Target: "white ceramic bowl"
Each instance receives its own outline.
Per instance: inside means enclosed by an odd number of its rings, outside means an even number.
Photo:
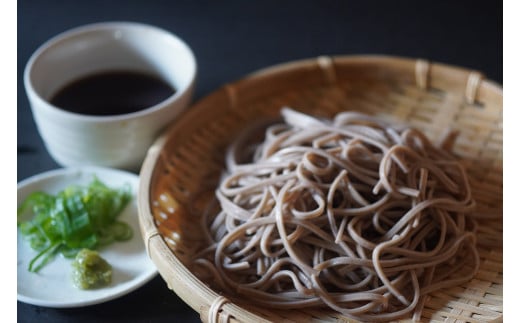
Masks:
[[[78,27],[62,33],[47,41],[36,50],[27,63],[24,73],[24,84],[38,130],[51,156],[62,166],[93,165],[125,169],[135,171],[139,169],[149,147],[162,130],[190,105],[194,89],[197,69],[194,54],[186,43],[170,32],[153,26],[131,22],[104,22]],[[65,85],[83,76],[112,69],[128,69],[151,73],[159,76],[175,88],[176,92],[165,100],[151,107],[132,113],[110,116],[98,116],[78,114],[61,109],[49,103],[50,98]]]

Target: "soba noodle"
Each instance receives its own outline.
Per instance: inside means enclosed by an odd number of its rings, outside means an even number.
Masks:
[[[434,146],[423,133],[413,128],[386,123],[373,117],[353,112],[340,113],[331,120],[321,120],[284,107],[282,114],[284,121],[262,128],[264,140],[254,143],[255,131],[246,132],[231,146],[227,156],[227,172],[216,191],[220,211],[216,214],[207,213],[205,227],[210,246],[199,254],[194,262],[195,272],[224,292],[270,308],[289,309],[327,306],[350,318],[362,321],[385,321],[413,315],[418,320],[428,293],[465,282],[474,276],[479,264],[475,235],[476,224],[469,215],[474,206],[465,170],[450,153]]]

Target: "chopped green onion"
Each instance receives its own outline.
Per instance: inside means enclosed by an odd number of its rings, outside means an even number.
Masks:
[[[93,250],[110,244],[116,241],[125,241],[131,239],[133,235],[132,229],[128,224],[117,219],[132,197],[130,185],[115,189],[107,186],[96,177],[87,186],[71,185],[55,195],[48,194],[44,192],[33,192],[23,201],[18,209],[18,226],[22,235],[28,242],[32,249],[39,253],[30,261],[28,271],[37,272],[48,263],[59,253],[68,258],[74,258],[79,251],[86,248]],[[31,214],[32,218],[28,220],[19,220],[27,213]]]

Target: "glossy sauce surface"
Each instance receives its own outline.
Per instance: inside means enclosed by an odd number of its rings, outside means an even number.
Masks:
[[[53,105],[68,111],[81,114],[102,116],[103,115],[117,115],[135,112],[141,110],[148,108],[159,103],[175,93],[175,89],[163,80],[153,75],[133,71],[115,70],[87,76],[70,83],[65,86],[54,95],[50,101]]]

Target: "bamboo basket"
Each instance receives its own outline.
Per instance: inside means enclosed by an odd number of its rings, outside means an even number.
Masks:
[[[422,321],[441,322],[480,322],[501,321],[503,312],[502,209],[502,88],[478,72],[425,60],[374,55],[321,57],[282,64],[258,71],[236,82],[224,86],[196,103],[170,126],[149,150],[140,172],[139,216],[141,231],[148,253],[168,287],[200,314],[201,322],[211,322],[218,318],[232,322],[351,322],[345,317],[328,309],[274,310],[239,304],[211,289],[194,275],[186,265],[198,243],[199,223],[192,215],[203,208],[208,199],[200,191],[200,187],[216,187],[220,174],[224,167],[224,154],[227,146],[241,130],[259,117],[278,116],[281,107],[288,106],[313,115],[330,118],[339,111],[356,110],[388,119],[404,121],[422,130],[434,142],[442,137],[451,129],[459,134],[451,149],[467,162],[468,171],[473,180],[472,189],[479,208],[494,217],[479,225],[479,250],[482,264],[475,278],[464,285],[431,294],[423,311]]]

